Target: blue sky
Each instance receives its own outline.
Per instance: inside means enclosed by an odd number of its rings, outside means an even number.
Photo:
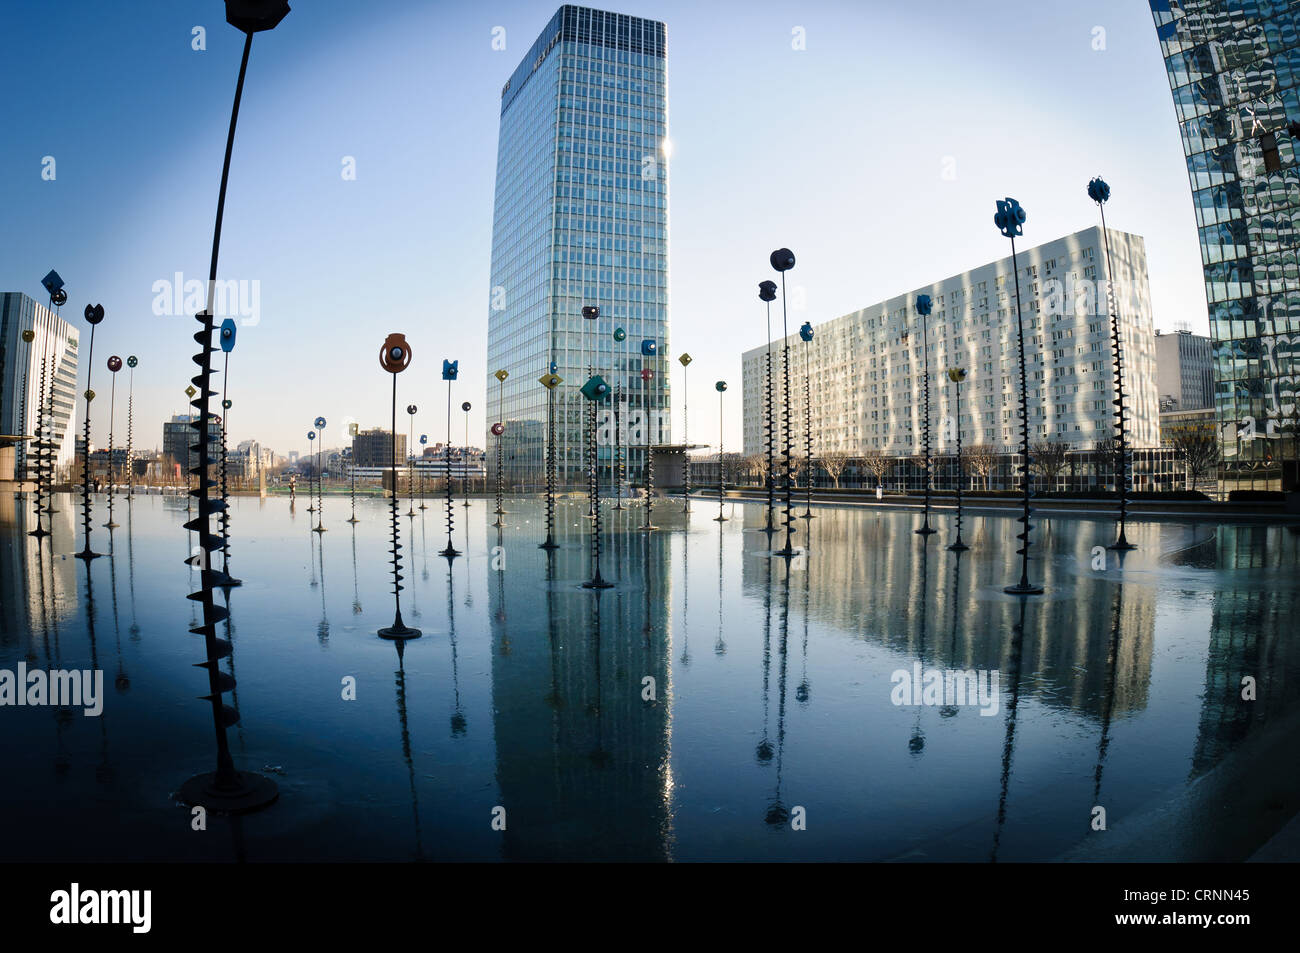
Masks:
[[[671,355],[690,351],[691,440],[717,442],[713,381],[731,380],[724,437],[729,448],[740,447],[739,353],[764,341],[764,315],[755,293],[772,249],[788,245],[799,258],[790,283],[803,289],[805,306],[790,322],[822,321],[1008,253],[992,219],[995,199],[1011,194],[1027,209],[1026,247],[1097,223],[1085,183],[1099,173],[1113,186],[1107,224],[1146,237],[1156,327],[1208,328],[1195,226],[1173,107],[1148,8],[1134,0],[957,2],[723,3],[631,0],[602,8],[664,20],[669,33]],[[255,38],[237,137],[222,242],[221,277],[260,283],[260,321],[241,328],[231,363],[232,437],[260,439],[280,452],[305,448],[312,418],[328,417],[327,446],[342,445],[344,420],[386,426],[390,383],[376,356],[389,330],[406,332],[415,358],[399,382],[400,402],[421,405],[416,427],[437,441],[446,431],[442,358],[461,361],[453,399],[472,401],[471,441],[482,444],[491,228],[500,88],[559,4],[552,2],[300,2],[276,30]],[[155,281],[206,277],[221,160],[243,35],[225,23],[222,2],[7,3],[0,18],[8,44],[0,62],[6,143],[0,155],[5,227],[0,230],[0,289],[42,296],[39,279],[54,266],[69,285],[67,316],[78,322],[86,302],[102,302],[108,315],[96,332],[94,387],[108,391],[107,355],[136,353],[137,445],[160,444],[162,419],[185,409],[193,319],[154,314]],[[95,441],[107,440],[107,406],[96,401]],[[681,435],[680,369],[674,373],[674,433]],[[206,28],[206,50],[192,50],[194,26]],[[505,27],[506,50],[492,50],[493,28]],[[56,178],[41,178],[45,156],[54,156]],[[341,176],[346,156],[355,158],[355,180]],[[457,409],[452,438],[463,440],[463,417]]]

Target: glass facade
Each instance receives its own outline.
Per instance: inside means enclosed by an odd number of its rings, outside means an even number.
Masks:
[[[1149,0],[1170,82],[1187,162],[1203,262],[1214,363],[1214,405],[1222,442],[1224,489],[1295,489],[1297,485],[1297,353],[1300,347],[1300,177],[1296,148],[1300,117],[1300,4],[1268,0]]]
[[[53,413],[50,430],[46,437],[53,443],[56,477],[74,463],[76,422],[80,401],[77,387],[79,330],[41,303],[21,292],[0,292],[0,434],[34,436],[40,407],[50,405]],[[15,448],[15,476],[31,478],[35,473],[36,449],[29,441],[19,441]],[[30,344],[21,340],[21,333],[26,330],[34,331],[36,337]],[[40,385],[43,362],[47,373],[45,395],[41,394]]]
[[[594,369],[621,393],[620,429],[630,477],[639,480],[646,446],[670,440],[668,376],[668,240],[667,93],[665,27],[659,22],[567,5],[559,9],[503,88],[493,227],[487,373],[488,464],[495,466],[496,440],[490,424],[504,422],[503,446],[507,480],[518,485],[544,481],[548,391],[538,380],[552,369],[564,380],[555,391],[557,473],[561,484],[582,484],[584,400],[578,390]],[[602,407],[599,454],[608,479],[614,441],[611,406]],[[599,319],[583,319],[583,306],[599,307]],[[510,374],[502,386],[492,374],[501,368]],[[653,341],[654,354],[643,356],[642,341]],[[625,329],[626,340],[615,342],[615,328]]]

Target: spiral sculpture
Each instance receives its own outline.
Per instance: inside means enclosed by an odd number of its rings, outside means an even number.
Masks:
[[[138,363],[138,359],[134,354],[127,357],[127,365],[130,370],[128,392],[127,453],[128,475],[128,507],[133,506],[134,488],[133,426],[133,382],[134,370]]]
[[[27,534],[39,539],[51,534],[41,524],[42,515],[45,509],[46,463],[47,451],[45,446],[46,438],[44,422],[46,415],[44,404],[44,398],[47,374],[48,356],[42,355],[39,383],[39,400],[37,408],[34,436],[36,482],[36,528]]]
[[[962,505],[962,491],[964,480],[962,463],[961,422],[961,384],[966,379],[967,373],[964,368],[952,367],[947,372],[949,378],[956,386],[956,468],[957,472],[956,495],[956,540],[946,548],[951,551],[964,551],[969,548],[962,540],[961,536],[963,512]]]
[[[810,322],[804,322],[799,331],[799,335],[804,344],[805,362],[805,459],[807,470],[805,483],[806,499],[806,511],[800,518],[809,519],[814,518],[811,508],[813,472],[813,440],[811,422],[811,403],[810,344],[813,339],[814,332]]]
[[[773,378],[771,336],[771,303],[776,297],[776,283],[770,280],[765,280],[759,283],[759,299],[766,303],[767,326],[767,347],[765,355],[765,395],[764,440],[767,464],[766,479],[767,502],[765,530],[769,535],[777,531],[773,522],[775,506],[775,479],[774,475],[775,453]]]
[[[929,295],[921,294],[915,298],[915,308],[921,320],[923,335],[923,409],[924,417],[922,426],[924,474],[924,511],[923,526],[914,532],[919,535],[927,536],[937,532],[930,526],[932,475],[930,376],[928,361],[928,329],[929,317],[932,312],[932,300]]]
[[[597,404],[608,396],[609,386],[600,375],[593,375],[580,390],[589,403],[587,418],[588,490],[593,514],[590,542],[593,571],[592,578],[581,585],[584,589],[609,589],[613,584],[603,579],[600,567],[601,545],[601,512],[599,502],[599,480],[597,468]]]
[[[1100,211],[1107,272],[1107,303],[1111,318],[1111,340],[1116,394],[1115,398],[1117,477],[1119,504],[1119,523],[1117,540],[1107,548],[1125,552],[1137,548],[1126,539],[1126,521],[1129,486],[1129,461],[1127,445],[1127,415],[1125,406],[1122,343],[1118,306],[1114,294],[1114,277],[1108,231],[1105,224],[1104,207],[1110,196],[1110,186],[1097,176],[1088,183],[1088,194],[1097,204]]]
[[[439,553],[450,561],[461,553],[453,547],[452,539],[454,528],[454,504],[452,490],[451,463],[451,386],[458,376],[458,361],[443,360],[442,378],[448,382],[447,427],[447,441],[445,449],[446,477],[446,504],[447,546]]]
[[[794,531],[793,492],[793,460],[792,427],[790,399],[790,354],[788,329],[787,298],[785,287],[785,273],[794,267],[796,257],[788,248],[781,248],[770,254],[770,265],[782,275],[783,365],[783,405],[781,422],[784,438],[784,517],[786,538],[784,547],[776,553],[786,559],[796,555],[792,539]]]
[[[564,380],[552,371],[541,376],[538,381],[547,389],[547,435],[546,468],[546,538],[538,547],[547,550],[554,550],[560,548],[554,538],[555,514],[556,463],[555,444],[555,409],[554,404],[555,390]]]
[[[648,435],[649,425],[647,401],[643,401],[643,418],[646,438],[645,445],[643,470],[646,497],[645,502],[645,521],[639,530],[644,531],[651,531],[659,528],[652,524],[652,517],[654,486],[654,473],[651,457],[651,442]],[[653,370],[649,368],[643,368],[641,374],[643,385],[643,395],[648,393],[649,382],[653,376]],[[642,353],[647,354],[646,345],[651,345],[649,353],[653,354],[653,342],[645,340],[642,344]]]
[[[393,382],[391,410],[392,414],[390,438],[390,471],[392,479],[392,489],[390,500],[391,545],[390,549],[393,578],[393,591],[395,602],[395,617],[392,625],[378,630],[378,636],[388,639],[408,639],[421,637],[421,630],[406,626],[403,622],[400,609],[401,576],[400,537],[398,502],[399,495],[396,446],[397,375],[409,366],[411,359],[411,349],[403,334],[394,332],[388,335],[380,352],[380,366],[392,375]]]
[[[82,516],[84,545],[82,551],[76,554],[78,558],[88,561],[101,555],[91,550],[90,545],[91,524],[90,507],[90,405],[96,394],[90,386],[90,376],[93,370],[93,349],[95,327],[104,319],[104,309],[102,305],[93,305],[87,304],[83,314],[91,327],[88,358],[87,389],[84,394],[86,405],[83,433],[83,473]]]
[[[1015,314],[1017,323],[1019,363],[1021,448],[1023,464],[1022,471],[1022,515],[1016,519],[1023,524],[1022,532],[1016,535],[1022,544],[1016,553],[1022,557],[1022,571],[1019,583],[1003,590],[1009,594],[1022,595],[1041,594],[1044,589],[1029,582],[1028,565],[1032,530],[1030,501],[1032,497],[1032,481],[1027,404],[1027,377],[1024,342],[1023,323],[1020,305],[1019,274],[1014,238],[1023,233],[1023,224],[1028,216],[1016,200],[1009,198],[998,200],[995,222],[1002,234],[1010,239],[1012,253],[1016,300]]]

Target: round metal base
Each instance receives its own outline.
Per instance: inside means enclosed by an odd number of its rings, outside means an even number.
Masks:
[[[553,541],[546,541],[540,544],[538,548],[546,550],[557,550],[560,548],[559,544]]]
[[[804,519],[809,519],[816,518],[814,514],[812,514],[810,510],[799,516],[799,518]],[[933,532],[933,530],[930,531]]]
[[[274,781],[262,775],[246,772],[236,772],[233,785],[218,786],[216,772],[209,772],[192,777],[182,784],[178,793],[181,800],[192,806],[201,806],[209,811],[225,814],[245,813],[259,809],[273,803],[278,797],[278,788]]]
[[[221,588],[226,588],[242,586],[242,580],[233,577],[228,574],[223,572],[220,578],[214,580],[214,586]]]
[[[402,640],[420,638],[422,634],[421,630],[401,624],[379,629],[377,633],[379,637],[390,640]]]
[[[1117,551],[1129,551],[1134,550],[1137,548],[1136,544],[1129,543],[1126,539],[1122,541],[1119,541],[1107,547],[1108,550]]]
[[[28,532],[28,535],[39,538],[52,535],[51,532],[39,526],[38,529]]]
[[[614,584],[605,580],[598,575],[592,579],[581,584],[581,588],[588,589],[605,589],[612,588]]]
[[[938,532],[933,527],[926,526],[914,531],[915,534],[920,535],[930,535]]]
[[[969,550],[969,546],[965,544],[959,540],[949,545],[946,549],[957,552]]]
[[[504,528],[506,524],[499,519],[490,525],[494,528]]]
[[[103,525],[104,528],[113,529],[117,528],[121,525],[115,522],[111,521],[104,524]]]
[[[439,551],[438,555],[445,557],[449,559],[453,559],[457,556],[461,555],[460,551],[456,550],[449,544],[444,550]]]
[[[720,515],[711,519],[713,521],[722,522],[729,521],[727,517]]]
[[[307,512],[311,513],[316,511],[314,506],[310,506],[307,508]]]
[[[1005,587],[1003,591],[1007,594],[1016,595],[1032,595],[1041,594],[1044,592],[1043,588],[1032,584],[1016,584],[1016,585]]]
[[[660,528],[655,525],[643,525],[638,527],[638,530],[645,532],[658,530]]]
[[[350,517],[346,522],[353,524],[360,522],[356,517]]]
[[[317,533],[327,532],[329,530],[322,525],[318,525],[311,530]]]
[[[78,558],[89,561],[90,559],[99,558],[102,554],[87,549],[74,555]]]

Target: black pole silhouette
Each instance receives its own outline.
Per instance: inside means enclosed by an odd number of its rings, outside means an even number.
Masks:
[[[236,325],[232,319],[226,319],[221,326],[220,335],[222,349],[225,355],[224,361],[222,399],[223,417],[221,426],[220,471],[220,486],[222,505],[219,520],[221,529],[222,543],[221,550],[223,563],[218,584],[224,588],[242,585],[242,581],[231,576],[229,572],[229,535],[230,513],[228,477],[228,448],[229,412],[233,402],[227,397],[229,364],[230,353],[233,348],[236,335]]]
[[[723,513],[725,475],[724,464],[723,424],[723,394],[727,388],[726,381],[717,381],[714,386],[719,395],[719,444],[718,465],[719,471],[718,496],[719,512],[714,521],[722,522],[727,520]]]
[[[314,513],[316,508],[315,505],[315,474],[310,472],[308,480],[308,499],[309,505],[307,509],[307,513]],[[309,449],[306,459],[306,466],[314,469],[314,446],[315,432],[310,430],[308,434],[309,444]]]
[[[353,422],[349,427],[349,436],[353,437],[353,446],[352,453],[349,459],[351,516],[346,522],[353,524],[360,522],[356,516],[356,466],[355,439],[359,429]]]
[[[461,451],[462,467],[462,494],[463,498],[462,507],[467,508],[471,505],[468,498],[469,486],[468,468],[469,430],[469,411],[472,407],[470,402],[466,401],[461,404],[465,415],[465,441]]]
[[[504,457],[504,444],[503,437],[505,430],[504,417],[504,381],[509,376],[506,370],[502,369],[494,372],[499,384],[498,411],[500,418],[492,427],[492,432],[496,438],[496,504],[494,512],[497,518],[493,526],[499,529],[504,527],[506,523],[500,518],[508,512],[503,509]]]
[[[119,527],[114,518],[114,485],[116,481],[116,469],[114,457],[115,403],[115,392],[116,374],[122,365],[120,358],[114,355],[109,358],[108,367],[111,373],[110,398],[110,422],[108,452],[108,478],[107,482],[108,496],[108,522],[103,525],[111,530]],[[110,550],[112,536],[110,531]]]
[[[46,484],[47,458],[51,453],[46,446],[47,440],[46,428],[45,389],[48,362],[49,335],[46,335],[41,359],[38,398],[36,409],[36,425],[34,429],[34,446],[36,453],[36,528],[27,534],[39,539],[52,533],[41,525],[42,514],[45,508],[47,496]],[[60,289],[51,295],[51,304],[55,307],[56,295],[66,301],[66,293]],[[24,477],[26,477],[27,454],[24,452]]]
[[[1020,692],[1020,678],[1023,656],[1025,618],[1027,605],[1025,600],[1019,600],[1019,621],[1013,628],[1011,655],[1012,666],[1010,698],[1007,705],[1007,721],[1002,756],[1000,780],[1000,791],[995,830],[990,856],[990,862],[996,862],[1000,846],[1001,835],[1006,822],[1010,778],[1014,754],[1015,733]]]
[[[446,500],[447,546],[439,554],[451,560],[461,553],[453,547],[452,537],[454,528],[454,504],[452,490],[451,463],[451,385],[457,375],[456,362],[444,361],[444,370],[443,375],[448,384],[447,401],[447,441],[445,449],[446,479]]]
[[[689,354],[683,354],[678,358],[683,368],[683,444],[684,448],[683,457],[684,512],[690,513],[691,481],[691,463],[688,430],[689,421],[688,414],[688,400],[687,369],[692,359]]]
[[[1116,394],[1114,401],[1116,424],[1117,488],[1119,500],[1119,522],[1117,540],[1107,548],[1126,552],[1137,547],[1126,539],[1126,524],[1129,484],[1129,457],[1127,445],[1127,415],[1125,406],[1122,341],[1118,303],[1114,295],[1114,274],[1107,227],[1105,223],[1104,206],[1110,195],[1110,187],[1099,176],[1089,181],[1088,194],[1097,204],[1100,212],[1107,273],[1107,304],[1111,319],[1112,352]]]
[[[783,361],[783,393],[784,403],[782,416],[784,469],[784,518],[786,536],[785,545],[777,554],[788,559],[797,554],[791,542],[794,531],[793,495],[793,454],[790,397],[790,365],[787,302],[787,295],[785,285],[785,273],[795,265],[795,256],[789,249],[783,248],[773,252],[770,257],[771,266],[781,274],[782,281]]]
[[[316,479],[317,497],[316,506],[317,526],[312,530],[317,533],[328,531],[323,525],[323,472],[322,457],[325,428],[328,422],[322,415],[315,420],[319,439],[322,443],[316,446]]]
[[[126,361],[129,368],[127,442],[128,490],[128,520],[130,516],[130,509],[133,505],[134,491],[133,423],[133,384],[134,370],[138,363],[137,356],[130,355]]]
[[[555,550],[560,545],[554,540],[555,512],[556,464],[555,453],[555,389],[563,380],[552,372],[541,377],[540,381],[547,389],[547,438],[546,461],[546,538],[538,547],[547,550]]]
[[[600,508],[597,442],[597,405],[609,393],[608,384],[597,375],[593,375],[582,389],[582,394],[589,402],[586,449],[588,456],[588,478],[590,503],[592,510],[592,518],[590,542],[593,573],[592,578],[581,585],[584,589],[608,589],[614,584],[602,578],[600,566],[601,546],[601,512]]]
[[[805,480],[806,502],[805,514],[801,514],[801,518],[808,519],[815,518],[811,511],[812,486],[814,467],[811,404],[810,344],[813,337],[813,330],[809,322],[805,322],[799,333],[804,344],[805,364],[805,454],[806,476]]]
[[[227,2],[227,21],[246,33],[226,145],[217,207],[205,311],[195,316],[201,326],[194,338],[201,348],[193,359],[200,371],[191,379],[198,392],[190,402],[199,413],[191,425],[197,433],[197,465],[191,472],[199,478],[190,493],[199,506],[197,516],[184,525],[187,530],[196,531],[200,550],[201,588],[189,598],[202,606],[202,622],[189,631],[204,636],[206,659],[198,666],[207,669],[209,693],[203,698],[211,703],[217,746],[217,771],[194,776],[182,784],[179,794],[184,802],[231,812],[252,810],[273,802],[279,795],[275,783],[262,775],[235,770],[228,743],[226,729],[240,721],[237,709],[222,703],[221,695],[235,689],[235,679],[219,669],[219,660],[232,654],[231,642],[217,637],[216,624],[229,616],[228,610],[215,604],[212,555],[219,538],[210,532],[210,517],[220,508],[208,493],[213,484],[208,474],[211,447],[209,438],[211,385],[214,322],[213,309],[222,220],[237,118],[254,32],[271,29],[289,12],[287,2],[271,3],[262,11],[250,15],[240,4]]]
[[[916,310],[920,318],[923,332],[923,409],[924,417],[922,425],[924,476],[924,511],[923,526],[915,531],[916,534],[927,536],[936,532],[930,524],[932,482],[930,375],[928,357],[928,318],[932,311],[932,302],[929,295],[918,295],[915,302]]]
[[[1010,239],[1011,245],[1016,300],[1015,313],[1017,323],[1020,389],[1020,415],[1022,470],[1022,516],[1016,520],[1023,524],[1022,532],[1016,535],[1022,546],[1017,552],[1022,558],[1020,583],[1003,588],[1005,593],[1019,595],[1042,594],[1043,588],[1030,583],[1028,567],[1032,528],[1030,502],[1032,495],[1032,481],[1027,404],[1027,377],[1022,314],[1020,304],[1019,274],[1014,238],[1023,232],[1022,226],[1027,216],[1017,201],[1009,197],[1004,200],[998,200],[995,221],[1003,235]]]
[[[83,483],[82,494],[83,550],[76,554],[77,558],[88,561],[101,555],[91,550],[90,543],[91,526],[90,505],[90,407],[95,395],[91,385],[91,376],[93,372],[93,351],[95,326],[103,320],[104,312],[102,305],[89,305],[85,307],[84,316],[91,326],[91,331],[87,364],[87,388],[84,394],[85,402],[85,416],[83,432]],[[51,394],[54,389],[51,381]]]
[[[27,426],[26,399],[29,386],[28,370],[31,359],[32,344],[35,338],[35,330],[28,329],[21,332],[21,338],[28,346],[22,359],[23,367],[22,385],[19,395],[19,407],[16,430],[20,437],[27,435]],[[22,496],[22,488],[27,478],[27,450],[26,441],[20,441],[15,452],[15,474],[21,473],[21,478],[23,482],[19,484],[19,495]],[[16,462],[21,456],[21,466]]]
[[[948,550],[959,552],[969,548],[962,540],[963,499],[962,494],[965,477],[962,462],[961,421],[961,383],[965,380],[967,373],[964,368],[954,367],[947,371],[949,378],[956,386],[956,412],[955,425],[957,446],[956,451],[956,525],[957,533],[955,541],[947,547]]]
[[[771,302],[775,300],[776,284],[768,279],[759,283],[759,296],[766,306],[767,328],[767,347],[765,355],[765,394],[764,439],[767,462],[765,478],[767,497],[766,520],[764,531],[770,535],[777,531],[774,525],[775,497],[775,478],[774,474],[775,458],[774,406],[771,334]]]
[[[417,405],[407,405],[406,411],[409,417],[408,422],[408,442],[407,463],[409,508],[407,516],[412,517],[416,516],[414,503],[415,493],[415,447],[413,427],[414,416],[418,410]]]
[[[401,573],[398,501],[399,495],[396,442],[397,374],[409,367],[412,351],[401,333],[389,333],[380,354],[381,367],[392,374],[393,381],[391,407],[390,458],[390,473],[392,480],[390,503],[391,548],[395,609],[394,623],[390,626],[377,631],[380,638],[395,639],[419,638],[422,634],[420,630],[406,626],[402,619],[400,607]]]

